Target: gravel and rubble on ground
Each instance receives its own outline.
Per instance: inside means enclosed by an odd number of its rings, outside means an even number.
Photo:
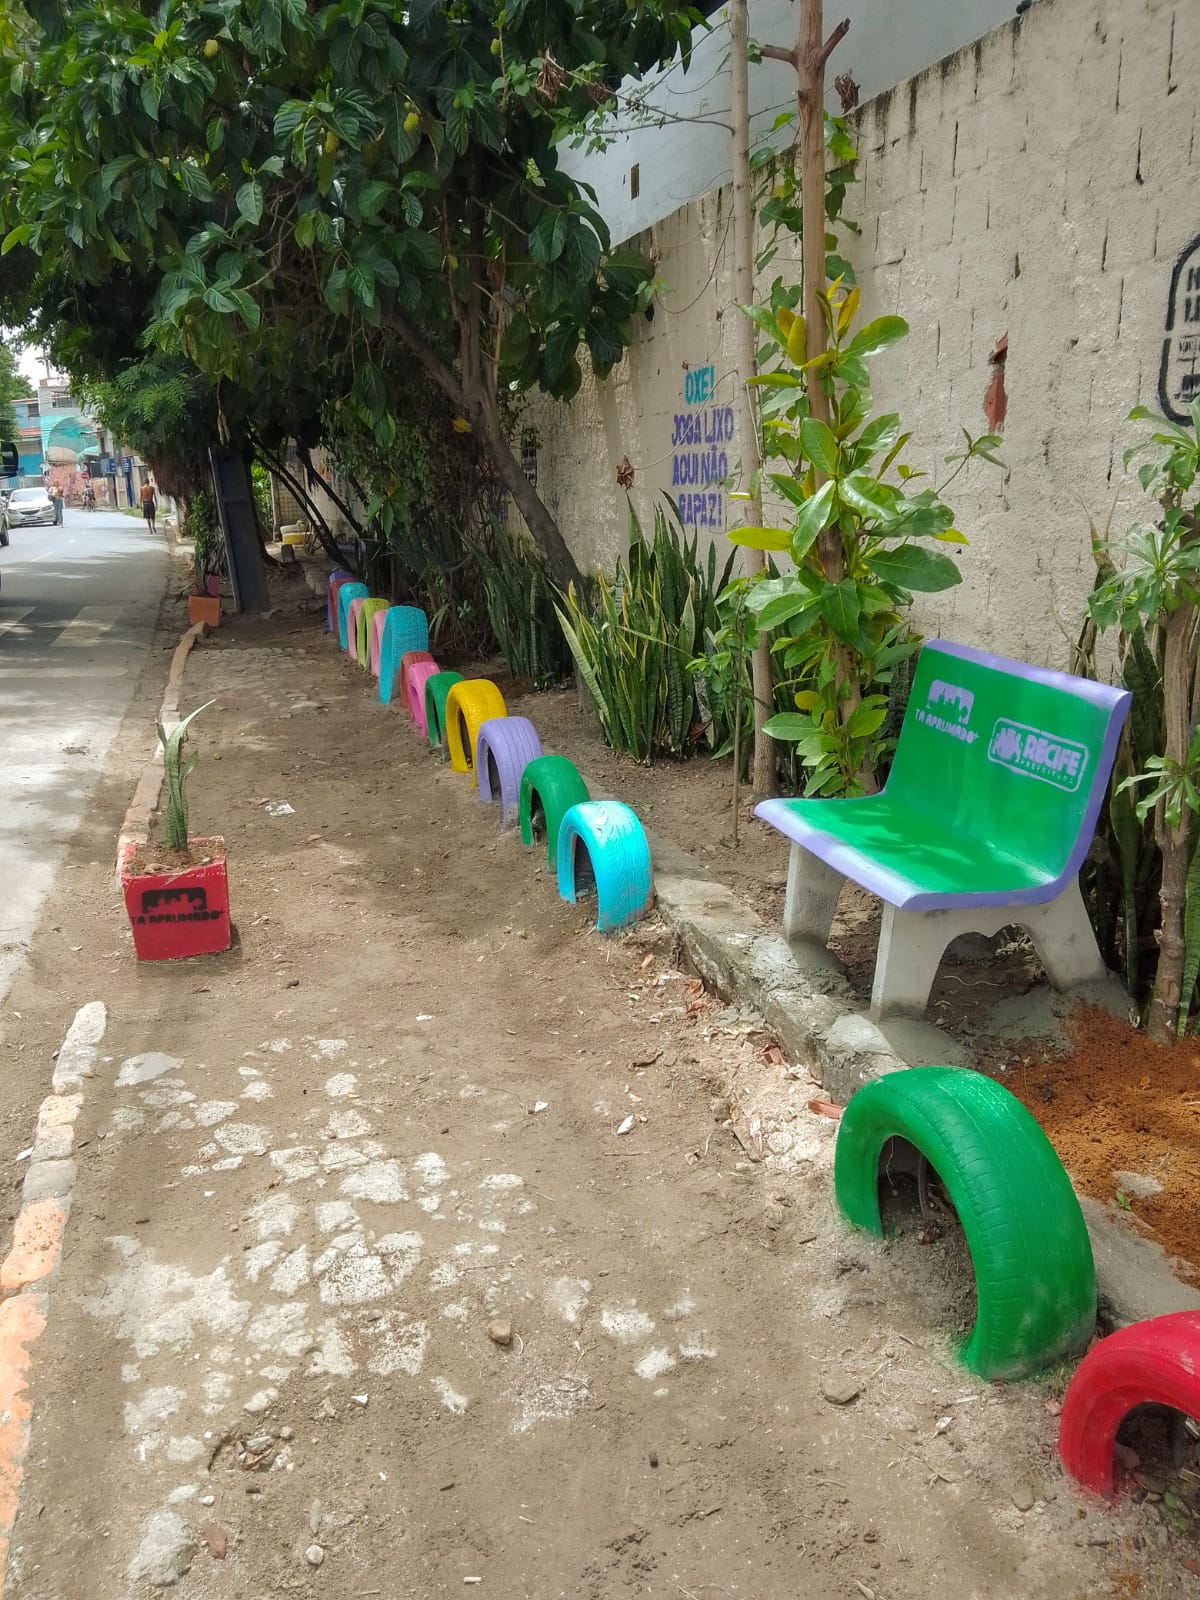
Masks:
[[[226,837],[237,940],[225,957],[138,968],[111,884],[111,834],[97,824],[75,842],[65,898],[13,993],[25,1048],[2,1045],[9,1074],[46,1079],[65,1011],[102,994],[109,1023],[76,1125],[78,1176],[63,1262],[35,1363],[35,1421],[8,1582],[18,1600],[78,1600],[81,1572],[98,1600],[173,1590],[202,1597],[333,1594],[415,1600],[470,1590],[510,1597],[704,1596],[825,1600],[1074,1600],[1197,1593],[1195,1525],[1130,1500],[1113,1510],[1082,1498],[1055,1463],[1056,1417],[1069,1370],[1021,1385],[983,1385],[953,1355],[964,1312],[962,1258],[952,1236],[933,1237],[897,1191],[885,1242],[854,1235],[838,1221],[830,1176],[837,1122],[818,1085],[753,1014],[721,1002],[679,960],[674,932],[658,918],[610,939],[558,898],[542,852],[527,853],[322,632],[315,605],[226,626],[192,653],[182,705],[215,702],[194,727],[193,830]]]

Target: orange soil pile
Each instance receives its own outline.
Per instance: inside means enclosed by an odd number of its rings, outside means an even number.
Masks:
[[[1072,1046],[1064,1056],[1037,1061],[1024,1053],[1009,1062],[1003,1080],[1039,1121],[1080,1191],[1103,1201],[1113,1201],[1120,1190],[1127,1198],[1130,1210],[1151,1228],[1166,1251],[1200,1270],[1200,1042],[1187,1040],[1168,1046],[1154,1044],[1123,1021],[1099,1009],[1080,1006],[1071,1016]],[[1161,1192],[1143,1199],[1114,1175],[1128,1171],[1161,1183]]]

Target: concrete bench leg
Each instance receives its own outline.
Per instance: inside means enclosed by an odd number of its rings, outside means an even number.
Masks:
[[[1015,908],[1009,919],[1028,931],[1040,960],[1053,986],[1062,992],[1086,983],[1106,979],[1107,974],[1076,878],[1057,898],[1043,905]]]
[[[827,944],[836,912],[839,894],[844,880],[843,876],[797,843],[792,842],[784,906],[784,931],[787,938],[798,938],[815,941],[823,947]]]
[[[905,912],[885,903],[869,1014],[876,1022],[894,1014],[923,1015],[941,958],[950,942],[962,934],[974,932],[991,937],[1008,925],[1026,929],[1052,985],[1062,991],[1108,976],[1075,879],[1055,900],[1042,904]]]

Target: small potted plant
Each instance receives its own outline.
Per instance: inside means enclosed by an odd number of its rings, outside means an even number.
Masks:
[[[189,507],[188,524],[193,544],[193,580],[189,598],[189,619],[192,625],[204,623],[213,628],[220,625],[220,578],[210,572],[215,544],[210,506],[206,494],[197,494]]]
[[[225,951],[231,942],[225,847],[221,836],[189,838],[186,783],[197,759],[194,754],[184,759],[183,746],[188,726],[203,706],[182,720],[170,735],[157,723],[166,777],[167,798],[163,845],[127,845],[120,868],[123,893],[138,960],[164,960]]]

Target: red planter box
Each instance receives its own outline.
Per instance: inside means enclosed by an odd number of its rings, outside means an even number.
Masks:
[[[167,960],[226,951],[231,942],[226,860],[222,839],[191,840],[193,847],[201,847],[213,858],[206,864],[155,873],[132,873],[128,866],[136,846],[127,845],[121,868],[121,882],[138,960]]]

